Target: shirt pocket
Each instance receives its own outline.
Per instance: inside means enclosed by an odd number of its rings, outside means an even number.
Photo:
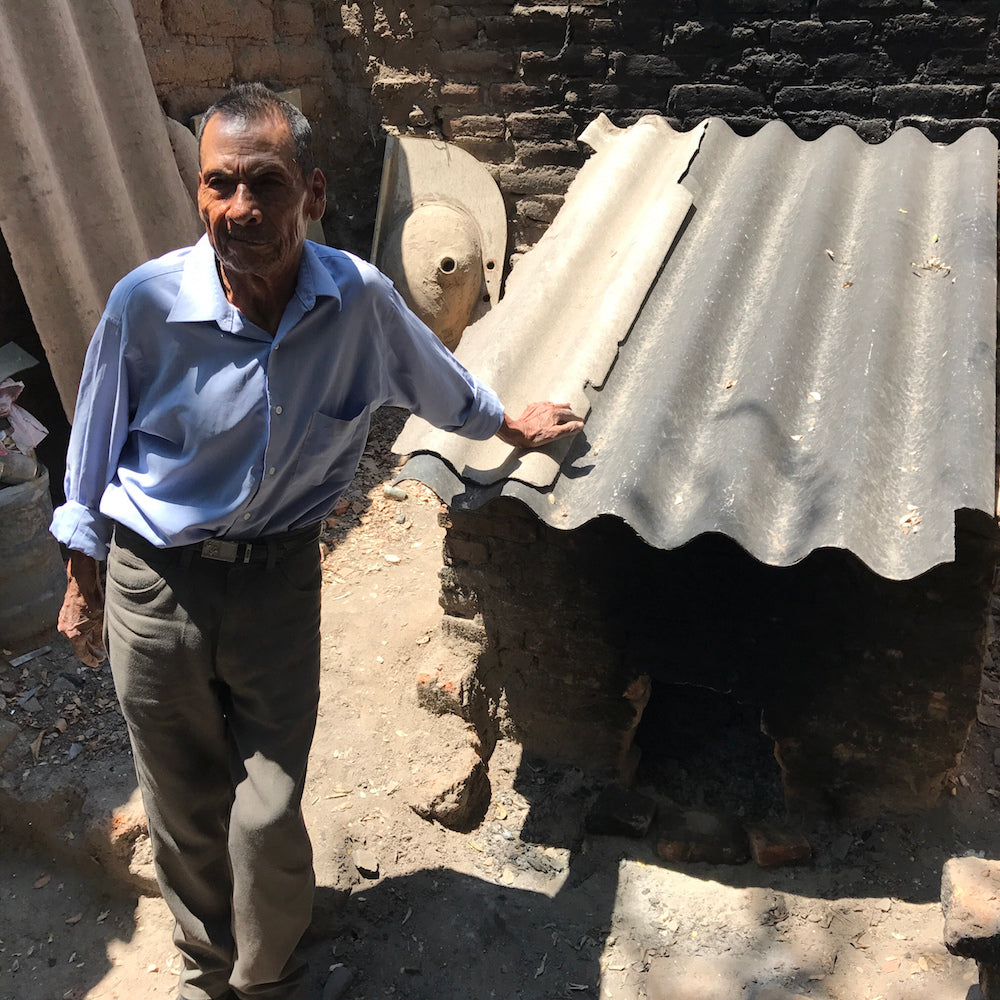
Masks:
[[[320,411],[314,412],[303,439],[296,465],[295,478],[300,482],[310,485],[317,485],[337,481],[346,486],[353,478],[367,439],[370,422],[370,407],[366,406],[355,416],[348,419],[331,416]]]

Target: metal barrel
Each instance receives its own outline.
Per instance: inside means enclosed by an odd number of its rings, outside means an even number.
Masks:
[[[52,515],[47,471],[39,464],[39,475],[30,481],[0,488],[0,644],[8,649],[55,626],[65,590],[65,568],[58,545],[48,530]]]

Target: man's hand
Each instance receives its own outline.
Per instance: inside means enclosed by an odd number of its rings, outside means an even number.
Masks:
[[[58,629],[70,642],[76,657],[87,666],[97,667],[107,658],[103,642],[104,596],[100,581],[97,561],[91,557],[78,552],[71,552],[67,568],[67,590],[58,620]]]
[[[577,434],[583,429],[584,424],[582,419],[572,412],[567,403],[535,402],[527,406],[520,418],[514,419],[505,413],[501,427],[497,432],[497,436],[506,443],[517,447],[534,448],[543,446],[561,438]]]

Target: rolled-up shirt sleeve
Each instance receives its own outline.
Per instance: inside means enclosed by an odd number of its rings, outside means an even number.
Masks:
[[[128,385],[120,322],[105,313],[91,341],[86,355],[69,444],[64,484],[66,503],[55,510],[50,529],[53,535],[69,548],[101,560],[107,558],[113,523],[99,508],[106,488],[117,473],[118,457],[126,439],[128,428]]]
[[[475,440],[485,440],[496,434],[502,423],[505,409],[494,391],[465,368],[430,330],[410,310],[388,280],[379,276],[385,286],[383,294],[376,299],[379,316],[379,330],[386,374],[389,381],[389,402],[404,407],[438,428]]]

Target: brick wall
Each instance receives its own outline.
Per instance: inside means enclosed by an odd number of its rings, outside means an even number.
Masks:
[[[774,744],[788,797],[802,807],[862,813],[927,807],[940,793],[976,716],[993,570],[993,552],[974,531],[959,530],[957,559],[912,581],[883,580],[845,552],[823,549],[792,568],[761,565],[727,537],[704,536],[675,551],[653,550],[616,518],[602,518],[571,531],[552,529],[516,500],[500,499],[476,511],[451,511],[447,517],[441,602],[447,615],[482,620],[485,648],[478,680],[505,715],[502,721],[533,752],[587,766],[623,770],[636,715],[629,688],[644,677],[651,678],[652,700],[645,714],[662,726],[690,711],[684,692],[710,689],[753,707]],[[635,743],[647,743],[640,720]]]
[[[989,0],[648,0],[530,3],[511,0],[444,0],[437,4],[334,2],[316,0],[133,0],[156,89],[167,111],[180,120],[202,109],[232,80],[262,79],[279,87],[301,87],[306,112],[317,126],[317,153],[330,174],[334,202],[325,224],[331,241],[366,254],[371,241],[385,129],[443,136],[489,164],[507,200],[514,251],[534,244],[561,204],[562,195],[585,156],[574,139],[599,111],[623,126],[648,112],[663,114],[677,127],[688,129],[706,115],[719,115],[744,134],[774,118],[786,121],[801,137],[812,138],[834,124],[848,124],[872,142],[912,124],[936,140],[951,141],[972,125],[984,124],[1000,133],[1000,49],[997,6]]]

